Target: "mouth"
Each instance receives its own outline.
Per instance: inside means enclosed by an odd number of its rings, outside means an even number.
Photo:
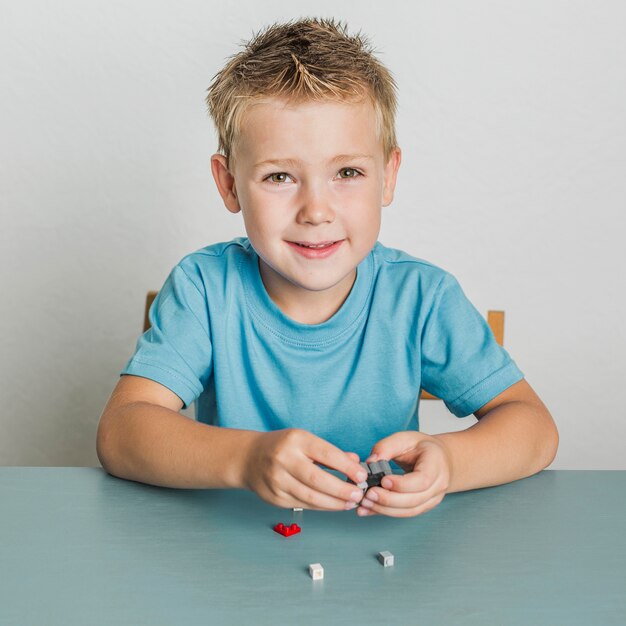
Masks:
[[[333,241],[311,242],[289,242],[297,245],[301,247],[313,249],[319,249],[328,248],[341,240],[335,240]]]
[[[310,242],[306,241],[299,241],[297,242],[287,241],[288,245],[302,256],[308,259],[324,259],[334,254],[341,246],[344,240],[329,241]]]

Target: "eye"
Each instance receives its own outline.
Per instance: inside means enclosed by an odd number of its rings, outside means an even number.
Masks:
[[[346,167],[347,168],[342,168],[339,172],[340,176],[338,177],[343,178],[355,178],[362,175],[359,171],[354,168]],[[341,175],[342,173],[346,175]]]
[[[273,173],[269,175],[265,178],[265,180],[269,180],[271,183],[279,185],[287,181],[288,176],[287,174],[283,172],[278,172],[280,173]]]

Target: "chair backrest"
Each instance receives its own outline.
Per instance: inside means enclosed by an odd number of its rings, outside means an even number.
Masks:
[[[149,311],[152,304],[158,293],[158,291],[148,291],[146,298],[145,309],[143,330],[144,334],[151,326],[149,319]]]
[[[504,311],[489,310],[487,317],[487,322],[491,329],[498,344],[502,346],[503,344],[504,332]],[[150,323],[148,315],[151,306],[158,293],[157,291],[149,291],[146,296],[146,300],[144,320],[144,332],[150,328]],[[426,400],[431,400],[440,399],[435,396],[430,394],[424,390],[422,390],[420,398]]]

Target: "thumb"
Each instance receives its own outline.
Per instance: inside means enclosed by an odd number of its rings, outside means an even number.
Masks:
[[[405,453],[413,449],[421,438],[420,433],[412,431],[401,431],[384,438],[375,444],[371,451],[370,455],[365,461],[369,463],[379,460],[391,460],[401,456]]]

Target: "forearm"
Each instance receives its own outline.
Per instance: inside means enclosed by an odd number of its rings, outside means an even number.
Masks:
[[[463,431],[436,435],[448,451],[452,468],[448,493],[503,484],[535,474],[549,465],[555,456],[558,443],[558,433],[548,410],[541,403],[511,402],[497,407],[485,415],[473,426]]]
[[[144,402],[139,402],[120,407],[102,418],[98,432],[97,445],[98,456],[105,470],[118,477],[161,486],[177,488],[202,488],[243,487],[242,480],[243,465],[249,450],[260,433],[254,431],[238,430],[205,425],[164,407]]]

